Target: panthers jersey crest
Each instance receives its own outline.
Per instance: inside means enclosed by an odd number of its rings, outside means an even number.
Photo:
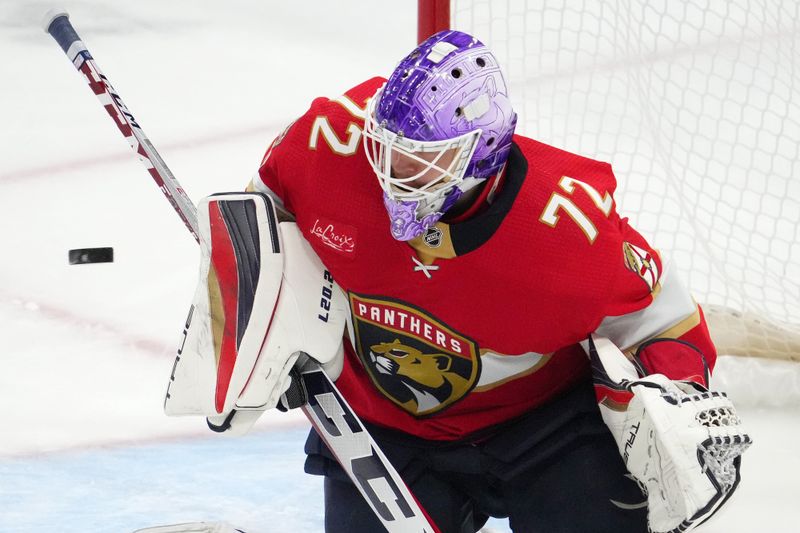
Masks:
[[[479,349],[475,342],[421,310],[399,301],[358,295],[350,292],[350,301],[356,350],[373,383],[384,396],[414,416],[423,417],[437,413],[464,398],[474,388],[480,374]]]

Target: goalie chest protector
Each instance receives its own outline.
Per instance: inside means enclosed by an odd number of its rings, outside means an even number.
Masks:
[[[612,197],[616,183],[610,166],[516,135],[501,188],[486,209],[460,223],[440,223],[410,243],[396,241],[391,235],[379,185],[361,147],[364,107],[384,80],[375,77],[335,100],[321,98],[269,146],[254,187],[282,199],[287,210],[295,214],[300,230],[348,296],[350,311],[345,367],[337,385],[358,415],[370,422],[433,440],[456,440],[521,415],[584,380],[589,374],[589,361],[577,343],[587,337],[605,316],[628,313],[645,307],[652,299],[646,276],[627,267],[622,245],[631,244],[651,255],[654,271],[661,271],[659,255],[615,212]],[[325,294],[321,294],[320,313],[325,314]]]

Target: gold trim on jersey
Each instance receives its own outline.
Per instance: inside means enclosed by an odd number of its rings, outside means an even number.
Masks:
[[[365,98],[363,107],[359,106],[353,99],[346,95],[341,95],[331,100],[338,103],[349,113],[354,117],[362,120],[362,121],[366,119],[366,110],[368,106],[369,100],[371,100],[372,96]]]
[[[615,401],[606,396],[600,403],[600,404],[613,411],[618,412],[627,412],[629,404]]]
[[[661,332],[626,349],[624,353],[630,357],[634,356],[640,345],[652,339],[659,338],[677,339],[700,324],[701,317],[699,308],[695,302],[695,311],[690,315],[678,323]]]
[[[652,288],[651,295],[653,300],[655,300],[660,294],[662,290],[662,285],[660,279],[659,281],[653,289]]]
[[[478,384],[473,390],[475,392],[483,392],[491,390],[512,381],[529,375],[539,370],[551,360],[552,353],[542,354],[531,352],[525,354],[511,355],[499,354],[490,350],[485,350],[481,349],[481,375],[479,379]],[[520,358],[529,358],[531,365],[526,367],[522,370],[493,381],[489,383],[481,384],[492,371],[492,356],[498,356],[497,363],[502,364],[502,358],[508,358],[508,363],[519,361]]]
[[[450,259],[457,256],[452,242],[449,225],[442,222],[437,222],[433,227],[441,232],[438,245],[434,246],[427,244],[425,238],[428,233],[428,231],[408,241],[409,245],[414,248],[420,261],[427,266],[433,264],[436,259]]]

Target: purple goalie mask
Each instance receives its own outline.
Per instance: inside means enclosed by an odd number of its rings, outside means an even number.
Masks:
[[[366,152],[384,191],[384,201],[391,220],[392,235],[399,240],[410,240],[437,222],[465,191],[499,172],[507,160],[517,117],[511,106],[505,82],[495,57],[481,42],[469,35],[456,31],[442,31],[429,38],[402,60],[370,103],[364,130],[364,141]],[[424,152],[434,155],[417,160],[424,165],[414,177],[398,178],[392,168],[392,162],[400,155],[413,157]],[[437,163],[443,153],[456,153],[446,165]]]

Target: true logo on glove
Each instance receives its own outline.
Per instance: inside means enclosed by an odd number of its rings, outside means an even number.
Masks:
[[[627,465],[629,457],[630,450],[633,445],[638,434],[639,429],[641,425],[640,423],[631,426],[628,439],[624,446],[623,457],[625,464]]]

